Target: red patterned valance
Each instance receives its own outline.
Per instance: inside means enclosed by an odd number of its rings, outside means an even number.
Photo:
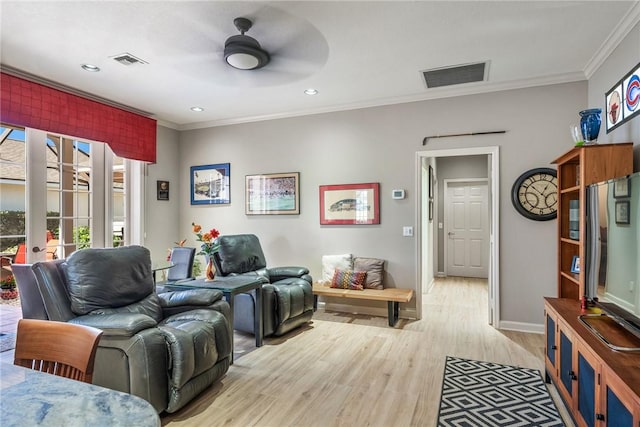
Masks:
[[[33,128],[75,137],[108,143],[116,155],[121,157],[155,163],[156,157],[156,121],[152,119],[59,90],[0,72],[0,121],[8,124]]]

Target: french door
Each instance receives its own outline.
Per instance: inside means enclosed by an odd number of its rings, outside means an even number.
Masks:
[[[123,159],[114,155],[107,144],[80,140],[35,129],[24,129],[7,126],[0,128],[0,215],[0,252],[10,253],[22,244],[26,249],[26,258],[15,262],[33,262],[66,257],[76,250],[88,247],[107,247],[129,244],[131,240],[140,241],[140,236],[132,236],[130,221],[132,207],[130,201],[132,193],[141,192],[140,188],[132,192],[129,178],[141,174],[143,166],[140,162]]]

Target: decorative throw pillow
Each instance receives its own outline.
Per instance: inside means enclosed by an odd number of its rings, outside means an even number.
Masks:
[[[353,269],[357,271],[367,271],[367,276],[365,285],[365,289],[375,289],[382,290],[383,288],[384,260],[375,258],[355,257],[354,260],[354,265]]]
[[[354,290],[363,290],[366,279],[367,273],[363,271],[359,271],[347,270],[336,269],[333,276],[330,287],[333,288],[349,289]]]
[[[333,276],[336,269],[348,270],[353,270],[353,259],[351,254],[343,254],[339,255],[326,255],[322,257],[322,282],[328,283],[332,281]]]

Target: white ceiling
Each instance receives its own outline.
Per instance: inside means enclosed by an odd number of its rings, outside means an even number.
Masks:
[[[639,1],[341,1],[229,2],[207,1],[1,1],[0,61],[4,69],[23,72],[145,112],[170,127],[185,129],[452,96],[588,79],[615,45],[640,19]],[[264,69],[250,71],[235,70],[225,64],[222,54],[225,38],[238,34],[232,19],[241,16],[254,20],[254,27],[246,34],[257,39],[273,59]],[[488,81],[428,90],[420,71],[489,60]],[[145,60],[149,64],[124,66],[109,57],[126,52]],[[79,67],[85,62],[100,66],[99,73],[88,73]],[[302,92],[313,86],[320,94],[310,97]],[[196,105],[206,110],[197,114],[189,109]]]

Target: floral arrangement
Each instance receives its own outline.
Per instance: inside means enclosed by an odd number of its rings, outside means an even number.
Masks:
[[[211,257],[218,249],[219,245],[216,239],[220,236],[220,232],[216,229],[212,228],[212,229],[206,232],[202,233],[202,226],[198,224],[192,222],[192,229],[196,236],[196,240],[202,243],[200,252],[198,252],[198,255],[205,255]]]
[[[11,290],[15,290],[16,286],[16,283],[14,275],[10,275],[5,278],[1,280],[0,281],[0,289]]]
[[[14,275],[9,275],[4,279],[0,280],[0,298],[5,300],[9,300],[14,299],[18,297],[18,292],[16,288],[16,283]]]

